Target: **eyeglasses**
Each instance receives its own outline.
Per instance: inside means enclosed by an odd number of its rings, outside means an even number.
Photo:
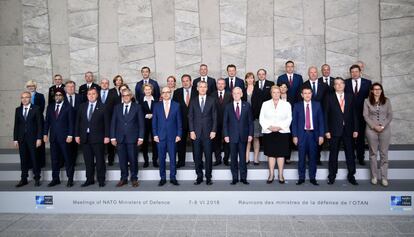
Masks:
[[[128,97],[132,95],[130,94],[124,94],[126,95],[122,95],[122,97]]]
[[[163,94],[168,93],[172,93],[169,91],[164,91],[162,92]]]

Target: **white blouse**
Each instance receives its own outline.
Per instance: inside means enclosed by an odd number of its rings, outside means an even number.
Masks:
[[[259,119],[259,122],[262,128],[262,133],[266,134],[271,133],[271,130],[267,129],[271,126],[276,126],[281,128],[280,133],[290,133],[290,126],[292,119],[292,114],[291,107],[290,103],[280,99],[279,99],[276,109],[274,105],[273,99],[269,100],[264,102],[261,108]]]

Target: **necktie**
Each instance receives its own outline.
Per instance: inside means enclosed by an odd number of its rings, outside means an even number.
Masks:
[[[205,82],[205,80],[206,82],[205,77],[203,77],[202,80],[203,81]]]
[[[220,104],[224,103],[223,102],[223,96],[221,91],[219,97]]]
[[[24,109],[24,114],[23,114],[25,121],[27,118],[28,113],[28,109],[26,106]]]
[[[311,128],[310,115],[310,111],[309,104],[307,104],[306,107],[305,123],[305,128],[306,130],[310,130]]]
[[[315,82],[312,82],[312,93],[313,91],[312,95],[313,97],[317,94],[315,84]]]
[[[187,106],[188,107],[190,100],[189,89],[186,89],[186,95],[185,102]]]
[[[343,114],[344,111],[344,101],[343,94],[341,94],[340,97],[340,107]]]
[[[88,83],[87,85],[87,89],[90,89],[90,85]]]
[[[201,100],[201,106],[200,104],[201,112],[205,111],[204,110],[205,102],[204,100],[204,97],[202,97]]]
[[[239,103],[237,103],[236,106],[236,116],[237,120],[240,120],[240,110]]]
[[[31,97],[31,104],[34,104],[35,93],[33,93]]]
[[[233,83],[233,78],[231,78],[230,87],[231,92],[232,91],[234,86]]]
[[[106,90],[101,91],[103,92],[102,97],[102,103],[105,103],[106,101]]]
[[[170,107],[169,108],[169,104],[167,101],[165,104],[165,117],[168,118]]]
[[[292,76],[289,76],[289,82],[291,88],[293,85],[293,83]]]
[[[93,104],[90,104],[90,108],[88,112],[88,116],[87,117],[88,121],[90,121],[93,113]]]
[[[125,105],[124,115],[125,117],[128,113],[128,105]]]
[[[69,102],[72,107],[74,107],[73,102],[73,98],[71,94],[69,97]]]
[[[324,78],[326,84],[330,85],[329,84],[329,82],[327,77]]]
[[[263,90],[263,81],[260,81],[259,85],[260,83],[260,89]]]
[[[356,96],[358,93],[358,80],[355,80],[355,84],[354,93]]]
[[[59,106],[61,105],[57,104],[55,112],[55,117],[57,118],[59,114]]]

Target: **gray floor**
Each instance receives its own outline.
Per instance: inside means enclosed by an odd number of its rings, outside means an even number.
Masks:
[[[52,236],[114,236],[118,237],[129,236],[139,237],[156,236],[175,236],[179,237],[192,236],[198,237],[209,236],[257,236],[261,237],[270,236],[279,236],[283,237],[296,236],[312,237],[331,236],[361,237],[368,236],[414,236],[414,216],[408,216],[247,216],[146,216],[124,215],[72,215],[20,214],[0,214],[0,236],[39,236],[43,237]]]

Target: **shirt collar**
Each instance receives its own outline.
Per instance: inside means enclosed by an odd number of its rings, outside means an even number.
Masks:
[[[148,102],[154,100],[153,96],[150,96],[149,99],[145,96],[144,98],[145,99],[143,100]]]
[[[27,108],[30,109],[31,105],[31,103],[27,104],[29,105],[23,106],[23,108]]]
[[[93,103],[88,101],[89,106],[92,104],[94,107],[96,105],[97,101],[93,102]]]
[[[123,102],[125,103],[123,103],[124,107],[126,106],[130,106],[131,105],[131,101],[128,103]]]

